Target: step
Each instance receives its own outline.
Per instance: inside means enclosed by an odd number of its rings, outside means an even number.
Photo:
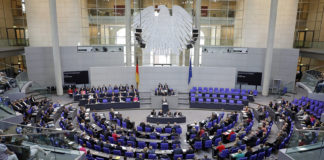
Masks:
[[[189,104],[189,100],[180,100],[179,98],[178,103],[181,103],[184,104],[182,103]]]

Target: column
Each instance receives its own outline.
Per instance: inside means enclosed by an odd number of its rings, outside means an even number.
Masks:
[[[217,25],[216,28],[216,40],[214,41],[216,41],[215,45],[218,46],[220,46],[221,38],[221,25]]]
[[[195,28],[199,30],[200,33],[200,23],[201,9],[201,0],[196,0],[195,9]],[[194,66],[199,66],[199,60],[200,44],[200,34],[199,35],[199,36],[195,44],[194,49]]]
[[[131,66],[131,0],[125,0],[125,16],[126,32],[126,64],[127,66]]]
[[[58,28],[57,19],[56,4],[56,0],[49,0],[50,15],[51,27],[52,46],[53,57],[54,65],[54,70],[56,87],[57,95],[63,95],[62,76],[61,65],[60,50],[59,45]]]
[[[270,14],[268,30],[267,46],[266,50],[265,65],[263,74],[264,74],[262,93],[263,96],[268,96],[269,89],[271,78],[271,73],[273,54],[273,50],[275,33],[276,21],[278,4],[278,0],[271,0]]]
[[[182,66],[185,66],[185,57],[186,49],[183,49],[182,54]]]

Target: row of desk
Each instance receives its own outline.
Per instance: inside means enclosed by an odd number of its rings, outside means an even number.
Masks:
[[[118,109],[135,108],[140,108],[140,102],[132,102],[130,103],[120,102],[118,103],[106,103],[90,104],[86,104],[85,107],[90,109],[91,110],[107,110],[113,108]]]
[[[232,104],[216,103],[200,103],[196,102],[194,103],[190,103],[190,108],[198,108],[213,109],[217,109],[230,110],[241,111],[243,109],[244,105],[245,104]]]
[[[167,117],[155,116],[151,116],[151,115],[147,117],[147,122],[152,123],[167,124],[169,123],[172,124],[175,122],[178,123],[184,123],[186,122],[186,118],[185,116],[173,117]]]

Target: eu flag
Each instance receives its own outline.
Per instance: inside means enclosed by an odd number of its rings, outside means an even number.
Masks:
[[[189,64],[189,71],[188,80],[188,84],[189,86],[192,76],[192,68],[191,63],[191,59],[190,57]]]

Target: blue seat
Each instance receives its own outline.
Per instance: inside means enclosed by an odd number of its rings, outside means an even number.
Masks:
[[[117,121],[118,126],[121,126],[121,122],[118,118]]]
[[[126,122],[122,122],[122,126],[123,128],[127,128],[127,123]]]
[[[122,156],[121,155],[121,150],[113,150],[113,154],[116,155]]]
[[[279,145],[279,149],[280,149],[284,148],[285,144],[285,142],[283,142]]]
[[[161,150],[168,150],[169,148],[169,144],[167,143],[161,143]]]
[[[100,137],[102,141],[106,141],[105,136],[102,134],[100,134]]]
[[[173,128],[165,128],[165,133],[171,133],[172,129]]]
[[[212,148],[212,140],[206,140],[205,143],[204,147],[205,149]]]
[[[94,145],[94,149],[101,152],[101,146],[97,145]]]
[[[91,149],[92,148],[92,144],[90,142],[86,141],[86,146]]]
[[[123,139],[119,139],[116,141],[122,145],[125,145],[125,140]]]
[[[153,160],[157,159],[157,158],[156,154],[149,154],[148,157],[148,159],[155,159]]]
[[[152,132],[150,127],[145,127],[145,132]]]
[[[84,143],[82,139],[80,139],[78,140],[80,145],[82,146]]]
[[[259,145],[260,143],[260,139],[258,138],[255,144],[255,146]]]
[[[214,144],[216,147],[221,140],[221,138],[216,138],[214,142]]]
[[[178,160],[176,159],[181,158],[182,160],[183,156],[182,154],[175,154],[174,156],[174,160]]]
[[[116,143],[114,139],[114,138],[109,136],[108,138],[109,142],[115,144]]]
[[[255,154],[251,156],[249,160],[257,160],[257,154]]]
[[[189,159],[194,159],[195,158],[195,154],[186,154],[186,157],[184,158]]]
[[[141,126],[137,126],[137,131],[143,131],[143,128]]]
[[[139,141],[138,144],[138,148],[142,149],[146,147],[146,143],[142,141]]]
[[[232,134],[230,137],[230,142],[231,142],[235,141],[236,137],[236,134]]]
[[[259,154],[258,152],[257,159],[259,160],[263,160],[265,156],[265,152],[260,152]]]
[[[243,152],[246,148],[246,144],[242,144],[240,147],[240,148]]]
[[[162,133],[162,128],[158,127],[155,129],[158,133]]]
[[[150,139],[156,139],[157,138],[156,135],[150,135],[150,137],[149,135]]]
[[[267,151],[266,149],[265,157],[270,157],[270,156],[272,152],[272,147],[270,147],[270,149],[269,147]]]
[[[239,149],[238,147],[232,147],[230,151],[231,155],[233,153],[237,153]]]
[[[182,133],[182,129],[183,128],[179,127],[177,128],[176,129],[176,133],[180,135]]]
[[[110,154],[110,149],[105,147],[103,147],[103,152],[109,154]]]
[[[104,160],[106,159],[102,158],[96,157],[95,160]]]
[[[136,153],[136,156],[138,159],[141,154],[142,156],[143,160],[145,158],[145,154],[143,153]]]
[[[227,158],[229,154],[229,150],[228,149],[224,149],[220,154],[219,152],[219,157],[223,159]]]
[[[217,129],[217,134],[216,135],[217,137],[221,135],[222,133],[222,129]]]
[[[149,146],[152,146],[153,149],[157,149],[158,148],[158,144],[155,142],[151,142],[150,141]]]
[[[134,157],[134,153],[132,152],[125,152],[125,156],[128,157],[133,158]]]
[[[135,144],[135,142],[133,141],[127,141],[127,145],[131,145],[132,147],[136,147]]]
[[[248,157],[243,157],[238,160],[248,160]]]
[[[225,132],[229,129],[227,127],[223,127],[222,130],[222,132]]]
[[[195,150],[199,150],[202,149],[202,141],[197,141],[193,144],[195,145],[193,146]]]

